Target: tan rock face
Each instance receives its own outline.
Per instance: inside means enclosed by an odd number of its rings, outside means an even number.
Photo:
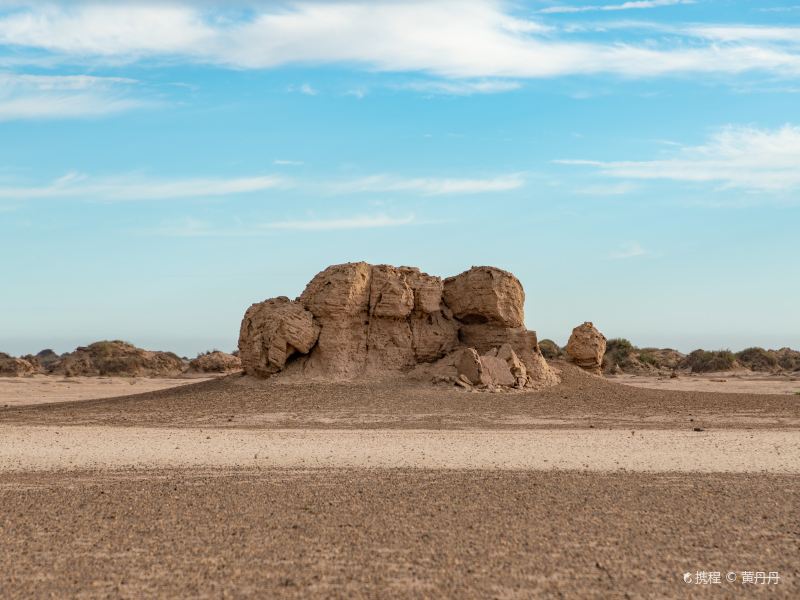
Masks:
[[[524,294],[522,286],[518,279],[510,273],[493,267],[472,267],[471,269],[454,277],[447,278],[444,282],[444,301],[452,311],[455,318],[466,324],[475,324],[492,323],[514,328],[524,326]]]
[[[569,359],[579,366],[589,371],[599,374],[601,373],[602,362],[606,347],[606,339],[604,335],[597,330],[591,322],[586,322],[581,325],[574,328],[567,344],[565,351]]]
[[[286,297],[278,297],[251,306],[245,314],[240,328],[239,349],[242,368],[248,373],[262,377],[276,373],[283,369],[288,358],[297,353],[308,353],[318,340],[320,328],[314,321],[313,315],[298,302],[290,300]]]
[[[421,364],[435,362],[449,356],[446,368],[456,372],[455,360],[462,360],[471,380],[502,381],[499,385],[518,386],[530,383],[532,370],[527,363],[549,370],[538,349],[535,333],[525,330],[523,309],[524,295],[520,282],[510,273],[490,267],[477,267],[443,282],[441,278],[423,273],[414,267],[373,266],[362,262],[331,266],[314,277],[294,303],[286,298],[273,299],[251,307],[243,320],[240,337],[240,354],[245,373],[264,377],[287,368],[292,374],[333,379],[351,379],[359,376],[411,370]],[[291,323],[305,334],[303,349],[287,338]],[[471,372],[467,367],[473,354],[478,358]],[[492,350],[492,354],[483,365],[481,354]],[[451,354],[461,347],[465,356]]]

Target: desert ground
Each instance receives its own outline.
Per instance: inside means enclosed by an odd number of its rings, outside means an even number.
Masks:
[[[800,397],[774,385],[744,389],[729,386],[730,377],[708,377],[695,384],[708,391],[666,389],[657,378],[650,382],[598,378],[565,363],[556,363],[563,383],[541,391],[472,392],[399,379],[339,383],[259,380],[237,374],[210,380],[165,380],[75,384],[67,390],[33,377],[0,386],[0,596],[5,597],[588,597],[682,597],[710,587],[723,597],[740,597],[767,590],[775,597],[798,597],[800,584]],[[743,572],[778,572],[779,584],[742,583]],[[721,583],[684,583],[684,573],[722,572]],[[96,387],[130,395],[96,399]]]

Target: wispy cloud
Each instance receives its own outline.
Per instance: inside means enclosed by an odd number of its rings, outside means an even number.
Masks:
[[[630,1],[618,4],[573,6],[568,5],[548,7],[540,10],[539,12],[545,14],[570,13],[575,13],[601,11],[619,11],[656,8],[670,6],[694,4],[696,0],[640,0],[638,1]]]
[[[800,53],[791,41],[757,38],[684,42],[697,36],[691,32],[666,33],[660,38],[622,43],[617,38],[577,38],[542,22],[518,14],[511,3],[486,0],[429,2],[424,0],[357,2],[346,1],[315,2],[300,0],[277,3],[248,3],[248,10],[218,2],[139,3],[130,0],[116,3],[29,3],[0,17],[0,44],[14,49],[15,58],[27,55],[33,60],[41,60],[43,54],[68,63],[86,65],[145,60],[179,61],[220,65],[240,69],[267,69],[293,64],[339,64],[385,72],[420,72],[446,79],[517,79],[600,73],[642,77],[676,73],[739,73],[749,70],[763,70],[784,77],[800,74]],[[676,4],[679,0],[649,0],[590,6],[597,10],[629,10]],[[313,93],[317,90],[301,86],[295,91]]]
[[[436,95],[455,95],[462,96],[466,95],[498,93],[512,91],[520,88],[521,84],[515,81],[503,80],[463,81],[454,81],[433,80],[429,81],[419,81],[409,82],[395,86],[397,89],[404,89]]]
[[[518,189],[525,185],[525,178],[520,174],[513,174],[487,178],[406,178],[382,174],[324,184],[327,192],[339,194],[373,192],[413,192],[431,196],[457,194],[473,194],[508,191]]]
[[[303,161],[284,159],[275,159],[273,162],[274,165],[281,166],[301,166],[305,164]]]
[[[55,180],[41,185],[0,184],[0,199],[25,200],[64,198],[110,201],[122,201],[197,198],[238,195],[277,189],[301,189],[320,194],[335,195],[369,193],[405,193],[426,196],[477,194],[508,191],[520,188],[526,183],[523,175],[515,174],[484,178],[417,178],[383,174],[345,179],[302,179],[273,175],[257,175],[244,177],[216,178],[211,177],[173,179],[130,174],[97,177],[75,172],[70,172]],[[283,161],[276,164],[287,165],[303,164],[301,162]]]
[[[244,224],[238,223],[233,226],[220,226],[215,223],[194,219],[186,219],[176,223],[167,224],[144,233],[154,235],[172,237],[255,237],[273,234],[280,231],[313,232],[390,228],[416,224],[417,220],[413,214],[394,216],[382,214],[359,215],[329,218],[314,218],[291,220],[278,220]]]
[[[634,241],[622,245],[619,250],[612,252],[608,257],[615,260],[631,259],[630,258],[640,257],[648,254],[648,252],[643,248],[639,242]]]
[[[55,198],[71,198],[96,199],[110,201],[121,201],[223,196],[255,192],[280,187],[286,183],[283,179],[273,176],[264,176],[233,178],[202,178],[168,179],[146,178],[135,175],[127,175],[108,177],[92,177],[76,172],[71,172],[44,186],[0,186],[0,199],[25,200]]]
[[[154,102],[134,97],[132,92],[138,82],[132,79],[113,77],[100,77],[84,75],[37,75],[0,73],[0,121],[42,119],[75,118],[98,117],[156,105]]]
[[[308,83],[304,83],[299,85],[291,85],[287,88],[289,92],[293,92],[303,94],[303,95],[314,96],[318,95],[319,91]]]
[[[562,164],[590,166],[597,169],[604,175],[623,179],[655,180],[660,179],[687,182],[704,182],[715,183],[726,189],[734,188],[755,192],[776,192],[800,189],[800,126],[787,125],[774,131],[749,127],[729,126],[713,134],[706,143],[696,146],[683,146],[666,158],[641,161],[607,161],[567,160],[555,161]]]

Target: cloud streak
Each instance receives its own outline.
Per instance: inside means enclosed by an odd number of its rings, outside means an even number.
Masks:
[[[71,118],[83,118],[104,116],[136,109],[155,106],[156,103],[133,97],[132,92],[137,84],[136,80],[113,77],[99,77],[84,75],[63,75],[53,76],[0,73],[0,121]]]
[[[609,161],[565,160],[555,161],[561,164],[592,167],[604,175],[617,178],[645,180],[666,180],[694,183],[714,183],[725,189],[737,189],[753,192],[780,192],[800,190],[800,127],[789,124],[774,130],[737,126],[728,126],[716,132],[703,144],[696,146],[682,146],[669,156],[661,159],[638,161]]]
[[[642,9],[647,9],[671,6],[695,4],[695,0],[641,0],[637,1],[630,1],[619,4],[606,5],[558,6],[549,7],[538,11],[543,14],[576,13],[602,11],[620,11]]]
[[[325,191],[336,194],[411,192],[429,196],[450,195],[459,194],[463,195],[510,191],[518,189],[525,185],[525,179],[520,173],[488,178],[405,178],[389,175],[382,174],[336,182],[331,182],[324,185]]]
[[[684,38],[676,43],[674,33],[645,42],[623,43],[616,39],[573,38],[541,21],[514,13],[510,5],[492,0],[426,2],[421,0],[360,2],[317,2],[297,1],[282,3],[257,3],[240,6],[215,2],[165,4],[126,2],[112,4],[78,3],[53,4],[25,3],[0,16],[0,45],[13,49],[16,58],[27,52],[32,60],[42,60],[42,53],[68,63],[90,65],[148,60],[204,63],[239,69],[268,69],[286,65],[335,64],[383,72],[421,72],[447,79],[518,79],[604,73],[635,77],[683,73],[739,73],[750,70],[768,71],[786,77],[800,74],[800,54],[792,40],[758,37],[701,40],[710,32],[678,32]],[[668,0],[654,0],[591,6],[599,10],[623,10],[664,6]],[[477,84],[472,93],[482,91]]]
[[[111,201],[152,200],[223,196],[256,192],[285,186],[285,180],[274,176],[260,176],[223,179],[218,178],[151,179],[128,175],[112,177],[91,177],[75,172],[71,172],[49,184],[41,186],[8,186],[0,187],[0,199],[27,200],[66,198],[97,199]]]
[[[147,232],[147,234],[170,237],[256,237],[275,234],[277,232],[326,232],[350,230],[364,230],[400,227],[418,223],[414,215],[394,216],[383,214],[359,215],[329,218],[314,218],[290,220],[277,220],[230,227],[223,227],[204,221],[188,219],[176,224],[169,224]]]
[[[70,172],[45,185],[0,185],[0,198],[18,201],[46,199],[80,199],[110,201],[160,200],[230,196],[275,190],[299,189],[321,194],[336,195],[374,193],[396,193],[426,196],[465,195],[511,191],[523,187],[526,181],[519,173],[486,178],[411,178],[384,174],[346,179],[316,181],[271,175],[225,178],[194,178],[172,179],[147,177],[127,174],[102,177],[94,177],[76,172]]]

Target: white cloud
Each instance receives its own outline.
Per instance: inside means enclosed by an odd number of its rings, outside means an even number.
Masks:
[[[265,176],[222,179],[216,178],[156,179],[146,179],[139,176],[91,177],[75,172],[71,172],[49,184],[42,186],[10,186],[0,187],[0,199],[25,200],[55,198],[79,198],[115,201],[143,200],[222,196],[254,192],[279,187],[285,184],[283,179],[272,176]]]
[[[603,5],[563,6],[555,6],[546,8],[538,11],[545,14],[570,13],[575,13],[599,11],[619,11],[637,9],[646,9],[678,5],[683,5],[694,4],[696,0],[640,0],[638,1],[630,1],[619,4]]]
[[[131,97],[131,90],[138,83],[131,79],[112,77],[99,77],[84,75],[74,75],[52,76],[0,73],[0,121],[39,119],[48,119],[102,116],[155,105],[153,102]]]
[[[524,177],[519,174],[513,174],[487,178],[405,178],[382,174],[342,181],[326,183],[325,188],[329,193],[360,193],[371,192],[376,193],[385,192],[414,192],[429,196],[458,194],[472,194],[509,191],[523,187],[525,183]]]
[[[294,85],[289,86],[288,89],[289,92],[294,92],[310,96],[316,96],[320,92],[308,83],[304,83],[298,86]]]
[[[25,200],[56,198],[73,198],[116,201],[194,198],[235,195],[277,189],[304,189],[317,193],[337,195],[359,193],[408,193],[427,196],[488,193],[512,190],[523,186],[526,180],[520,175],[516,174],[485,178],[409,178],[385,174],[336,180],[300,180],[279,176],[269,175],[229,178],[210,178],[206,177],[175,179],[156,178],[128,174],[100,177],[93,177],[75,172],[70,172],[48,184],[27,186],[0,183],[0,199]],[[290,161],[281,161],[280,164],[295,164]]]
[[[715,183],[725,189],[735,188],[755,192],[776,192],[800,189],[800,126],[786,125],[778,129],[768,130],[751,127],[729,126],[713,134],[704,144],[696,146],[683,146],[666,158],[642,161],[601,161],[569,160],[555,161],[564,164],[592,166],[607,176],[626,179],[655,180],[660,179],[687,182],[700,182]]]
[[[465,95],[498,93],[516,90],[520,88],[521,84],[515,81],[503,80],[461,81],[450,81],[433,80],[429,81],[418,81],[410,82],[395,86],[400,89],[404,89],[437,95]]]
[[[725,42],[759,41],[782,42],[787,42],[800,45],[800,27],[753,26],[745,25],[709,25],[707,26],[694,26],[687,29],[686,33],[698,37]]]
[[[517,79],[593,73],[608,73],[630,76],[649,76],[676,73],[738,73],[749,70],[766,70],[785,77],[800,74],[800,55],[791,43],[773,39],[719,40],[687,44],[671,35],[632,44],[611,40],[562,38],[563,32],[512,12],[513,5],[493,0],[477,0],[338,2],[289,1],[285,3],[247,3],[247,10],[219,2],[185,3],[145,3],[128,1],[111,4],[91,3],[29,3],[0,17],[0,45],[10,46],[18,56],[30,50],[31,60],[41,60],[42,50],[74,64],[115,63],[145,59],[198,62],[248,69],[262,69],[294,64],[343,64],[377,71],[426,73],[449,79],[504,78]],[[663,0],[608,5],[608,9],[652,7]],[[693,32],[678,34],[695,39]]]
[[[639,242],[634,241],[622,245],[619,250],[614,252],[609,255],[609,258],[621,260],[643,256],[649,253],[643,248]]]
[[[264,229],[285,230],[318,231],[353,229],[367,229],[402,226],[414,223],[415,219],[414,214],[401,217],[393,217],[386,215],[361,215],[343,218],[277,221],[265,223],[260,226]]]
[[[301,166],[306,164],[302,161],[283,159],[277,159],[273,161],[273,165],[282,166]]]
[[[270,235],[277,231],[331,231],[386,228],[411,225],[417,223],[415,216],[411,214],[403,216],[391,216],[384,214],[360,215],[342,217],[268,221],[253,224],[220,227],[216,224],[189,218],[175,224],[168,224],[145,233],[153,235],[176,237],[250,237]]]

